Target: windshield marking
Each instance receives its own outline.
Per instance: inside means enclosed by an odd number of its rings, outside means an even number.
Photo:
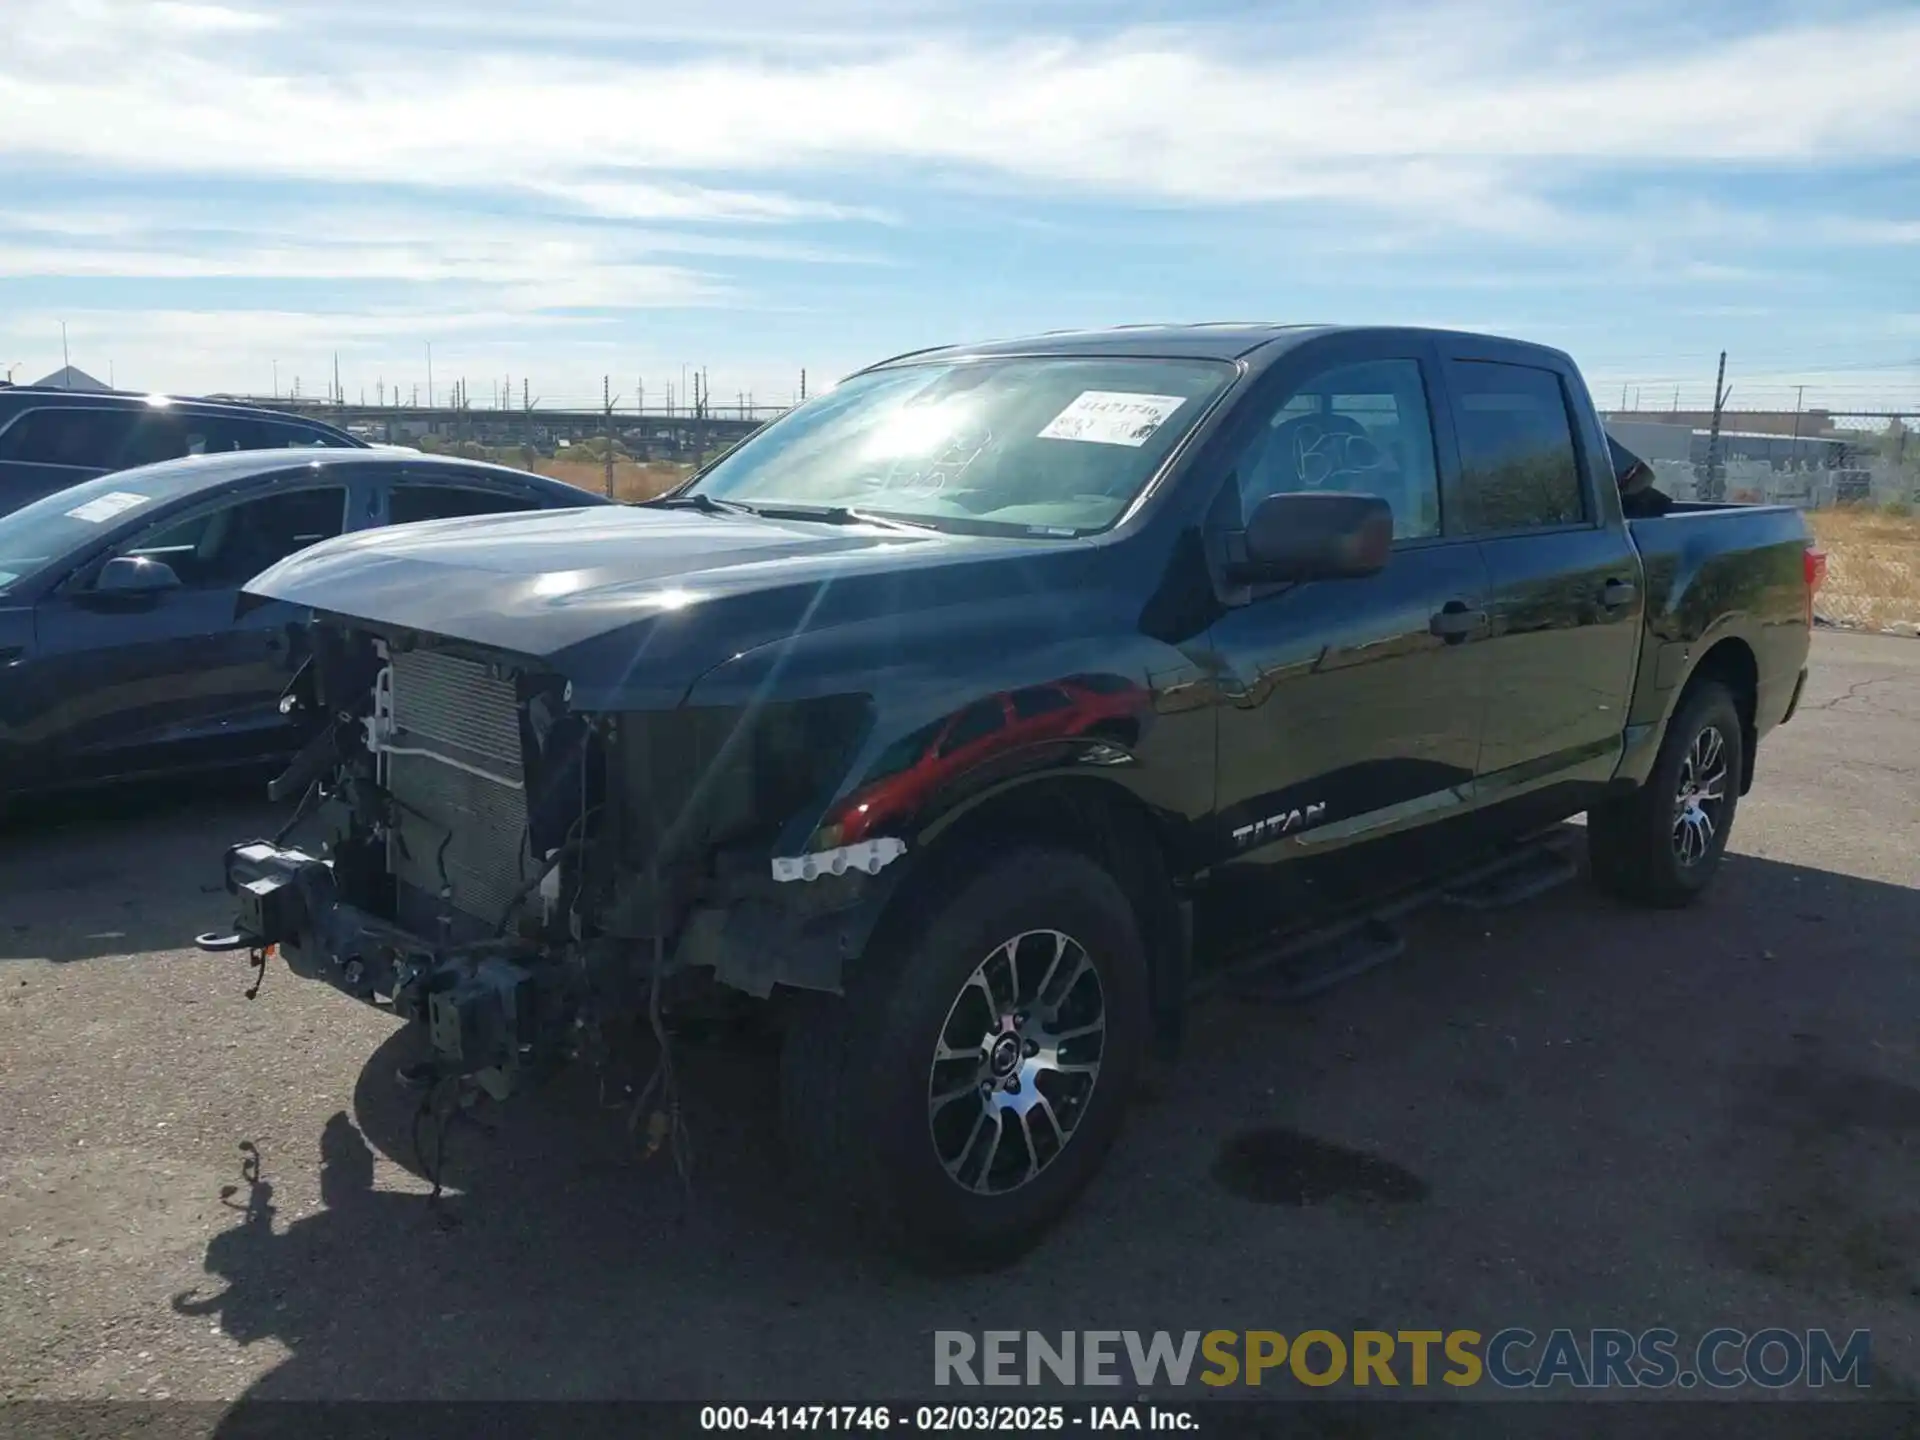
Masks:
[[[1185,397],[1109,391],[1085,391],[1075,398],[1039,432],[1039,438],[1141,447],[1185,401]]]
[[[133,492],[113,491],[95,498],[64,512],[68,517],[94,524],[103,523],[127,511],[147,503],[151,497]]]

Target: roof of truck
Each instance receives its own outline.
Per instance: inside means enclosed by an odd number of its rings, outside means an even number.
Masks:
[[[1063,330],[976,343],[943,345],[897,355],[878,363],[884,365],[933,359],[1026,355],[1105,355],[1129,357],[1186,358],[1237,361],[1263,350],[1266,361],[1306,340],[1335,333],[1415,335],[1431,338],[1450,337],[1479,346],[1513,344],[1539,349],[1548,348],[1491,336],[1407,326],[1312,324],[1234,321],[1185,324],[1137,324],[1098,329]]]

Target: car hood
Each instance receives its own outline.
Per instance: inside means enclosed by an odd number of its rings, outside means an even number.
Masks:
[[[423,632],[538,660],[575,681],[579,708],[635,708],[675,703],[704,669],[819,620],[822,594],[834,592],[838,612],[857,589],[881,606],[901,573],[1045,552],[1049,543],[680,510],[598,508],[586,510],[436,521],[351,534],[305,549],[257,576],[245,587],[248,596],[285,601],[387,630]]]

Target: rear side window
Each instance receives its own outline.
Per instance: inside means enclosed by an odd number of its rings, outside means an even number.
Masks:
[[[1455,361],[1449,367],[1462,463],[1462,533],[1488,533],[1579,524],[1587,519],[1569,408],[1560,378],[1549,370],[1494,362]]]
[[[27,411],[0,435],[0,461],[112,470],[137,462],[121,458],[133,451],[132,443],[141,413],[128,410],[97,410],[60,406]]]
[[[540,507],[529,497],[504,492],[461,487],[399,484],[392,488],[389,511],[390,524],[403,524],[421,521],[534,510]]]
[[[255,444],[238,448],[344,448],[348,443],[324,431],[272,421],[259,422],[261,437]]]

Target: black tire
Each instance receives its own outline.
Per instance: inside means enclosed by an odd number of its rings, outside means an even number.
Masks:
[[[1633,792],[1596,806],[1588,815],[1588,848],[1592,874],[1604,890],[1630,903],[1657,908],[1679,908],[1693,903],[1709,886],[1718,870],[1733,823],[1747,761],[1742,718],[1730,690],[1717,680],[1702,680],[1690,687],[1671,720],[1647,781]],[[1706,836],[1696,820],[1682,823],[1683,797],[1696,778],[1710,779],[1720,772],[1717,803],[1701,800],[1693,809],[1705,816],[1712,835]],[[1720,753],[1700,770],[1703,757],[1712,747],[1716,736]]]
[[[782,1049],[781,1104],[784,1137],[794,1167],[816,1192],[854,1220],[861,1236],[926,1267],[969,1270],[1003,1264],[1029,1249],[1067,1210],[1098,1169],[1116,1137],[1142,1064],[1149,1024],[1147,957],[1132,908],[1114,879],[1092,860],[1070,850],[1024,847],[970,866],[946,897],[882,935],[850,978],[843,997],[809,996],[796,1009]],[[1004,1099],[989,1077],[1008,1061],[975,971],[1017,976],[1029,987],[1051,953],[1078,975],[1069,991],[1008,1012],[1061,1034],[1085,1025],[1090,997],[1099,999],[1104,1025],[1095,1054],[1089,1038],[1061,1038],[1044,1051],[1032,1040],[1007,1080],[1034,1088]],[[1098,1062],[1092,1079],[1042,1068],[1053,1059],[1083,1070],[1089,1057]],[[957,1178],[947,1170],[961,1130],[969,1131]],[[967,1059],[935,1060],[937,1044],[959,1049],[971,1041]],[[1024,1155],[1030,1177],[997,1191]],[[1004,969],[997,962],[1012,939],[1026,935]],[[1077,956],[1083,954],[1098,983],[1090,987]],[[1023,1102],[1031,1108],[1018,1114],[996,1107]],[[1069,936],[1075,950],[1037,932]],[[1044,988],[1059,992],[1058,966]],[[956,1097],[932,1106],[935,1089]],[[983,1037],[971,1042],[977,1014]]]

